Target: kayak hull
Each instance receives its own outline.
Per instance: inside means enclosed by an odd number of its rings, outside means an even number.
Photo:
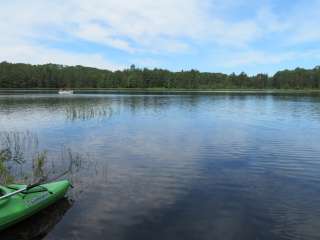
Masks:
[[[18,194],[6,199],[0,200],[0,231],[1,231],[31,216],[35,214],[49,206],[53,204],[65,196],[66,193],[70,186],[69,181],[60,181],[41,185],[29,190],[25,193]],[[8,194],[14,192],[27,186],[25,185],[11,185],[6,187],[0,187],[1,193]]]

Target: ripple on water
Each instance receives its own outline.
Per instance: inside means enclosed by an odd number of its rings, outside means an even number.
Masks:
[[[0,133],[11,133],[9,144],[1,134],[0,150],[9,149],[11,154],[6,163],[9,168],[8,173],[21,180],[28,176],[31,182],[36,176],[33,166],[35,155],[47,151],[47,159],[41,172],[51,177],[70,168],[68,176],[73,182],[75,189],[69,193],[74,204],[52,229],[46,230],[46,239],[186,239],[254,239],[267,240],[290,239],[319,239],[320,210],[319,160],[320,122],[319,97],[302,96],[218,94],[214,95],[171,95],[98,95],[76,96],[69,98],[44,95],[0,97]],[[26,133],[37,138],[36,145],[31,137],[26,145],[23,137],[14,137]],[[18,156],[24,161],[17,165],[14,156]]]

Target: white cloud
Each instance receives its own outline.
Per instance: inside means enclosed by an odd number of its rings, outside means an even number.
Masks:
[[[312,0],[309,5],[301,1],[285,13],[272,6],[272,1],[265,1],[259,4],[255,4],[251,1],[215,0],[163,0],[159,1],[147,0],[90,0],[47,1],[43,0],[15,1],[3,0],[0,4],[0,31],[2,35],[0,39],[0,60],[33,62],[31,63],[57,62],[65,64],[83,64],[91,66],[117,68],[122,67],[106,57],[103,53],[90,47],[89,53],[76,53],[67,48],[61,49],[49,47],[55,45],[49,43],[60,43],[76,41],[85,41],[100,45],[99,49],[108,48],[119,49],[130,58],[137,59],[137,55],[141,54],[143,59],[150,59],[155,56],[164,54],[170,56],[195,52],[201,47],[228,53],[219,59],[226,59],[230,66],[244,66],[252,64],[275,64],[303,57],[297,50],[285,50],[289,46],[320,41],[320,31],[318,26],[320,19],[318,12],[320,5],[320,0]],[[270,52],[264,48],[264,41],[284,50],[277,54]],[[250,5],[254,5],[250,10],[250,15],[240,12]]]
[[[248,51],[241,51],[236,53],[230,54],[225,54],[221,57],[220,62],[221,65],[225,67],[233,67],[246,65],[247,66],[253,64],[278,64],[284,61],[291,60],[296,57],[297,53],[293,52],[277,53],[270,53],[262,51],[258,51],[250,50]]]
[[[215,56],[214,59],[213,64],[220,67],[229,69],[243,67],[243,66],[250,67],[260,65],[260,66],[265,65],[278,65],[284,62],[296,61],[294,60],[298,59],[301,61],[311,60],[318,61],[320,60],[320,50],[297,51],[297,50],[278,52],[271,52],[260,50],[241,50],[237,52],[222,52]],[[280,70],[279,68],[276,70]]]
[[[67,65],[82,65],[92,67],[96,67],[104,69],[114,70],[124,68],[124,66],[115,64],[105,59],[102,55],[95,53],[91,54],[79,53],[75,53],[61,50],[57,49],[52,49],[40,46],[27,45],[19,44],[10,46],[6,45],[6,47],[0,46],[0,61],[17,62],[34,64],[38,64],[53,63]]]
[[[131,47],[130,46],[128,42],[123,40],[114,38],[111,33],[107,28],[102,28],[100,25],[96,24],[89,23],[87,24],[80,25],[78,29],[73,32],[75,36],[76,36],[84,40],[85,40],[110,46],[116,48],[124,50],[131,53],[135,52],[135,50]]]
[[[257,27],[253,21],[245,21],[234,23],[226,21],[221,18],[212,15],[206,9],[208,1],[200,2],[196,0],[164,0],[160,1],[142,0],[121,1],[115,0],[95,0],[89,1],[85,0],[55,1],[46,1],[33,0],[26,2],[18,1],[2,4],[0,11],[2,23],[0,29],[5,30],[13,37],[18,37],[22,38],[33,37],[37,39],[50,38],[56,33],[51,30],[57,30],[70,36],[131,52],[138,51],[163,51],[174,52],[174,48],[180,52],[189,48],[184,38],[195,40],[210,41],[225,44],[245,44],[255,39],[257,31]],[[220,8],[223,2],[219,0],[213,7]]]
[[[93,22],[96,26],[102,23],[107,26],[103,30],[114,37],[124,37],[133,41],[134,45],[151,51],[155,49],[172,51],[169,46],[172,44],[181,48],[188,49],[185,45],[184,38],[193,40],[215,42],[220,44],[237,45],[244,45],[256,39],[258,30],[254,21],[245,20],[234,23],[214,15],[207,9],[209,1],[185,0],[164,0],[160,1],[142,0],[123,1],[113,0],[106,1],[94,0],[87,4],[87,1],[76,1],[76,4],[82,6],[81,11],[81,18],[73,19],[79,23],[88,22]],[[211,9],[218,8],[222,6],[224,1],[215,1]],[[168,42],[167,43],[158,45],[159,40]]]
[[[62,24],[67,13],[68,8],[61,7],[56,0],[55,4],[49,2],[31,1],[27,2],[17,1],[1,3],[0,12],[0,31],[2,34],[0,40],[0,61],[19,62],[23,62],[35,64],[52,63],[56,63],[68,65],[82,65],[112,69],[118,69],[124,67],[107,60],[100,53],[79,53],[56,48],[52,48],[40,43],[43,42],[62,40],[54,31],[64,31],[68,24]]]

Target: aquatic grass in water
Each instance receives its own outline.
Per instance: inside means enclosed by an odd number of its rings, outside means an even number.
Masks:
[[[79,186],[70,193],[71,198],[77,199],[80,197],[80,193],[86,190],[86,186],[96,178],[93,177],[99,175],[103,168],[99,169],[95,160],[90,157],[90,154],[81,154],[74,151],[70,148],[65,146],[61,146],[61,152],[53,152],[46,149],[45,150],[39,149],[39,140],[38,135],[29,131],[23,132],[11,132],[0,132],[0,184],[16,183],[27,184],[31,184],[40,181],[50,181],[51,179],[62,178],[69,179],[74,185]]]
[[[0,154],[0,185],[4,185],[12,183],[14,179],[10,174],[10,173],[7,168],[6,163],[5,165],[6,157],[4,151],[1,151]]]
[[[45,173],[44,168],[47,158],[47,151],[43,151],[43,152],[38,153],[36,157],[33,160],[33,177],[37,179],[32,180],[35,182],[39,180],[41,180],[45,179]]]

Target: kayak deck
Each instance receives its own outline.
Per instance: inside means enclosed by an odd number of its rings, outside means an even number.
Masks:
[[[69,181],[64,180],[64,181],[53,182],[51,183],[40,185],[29,190],[23,191],[22,192],[5,199],[0,200],[0,231],[33,215],[64,197],[70,185]],[[26,188],[26,185],[9,185],[7,186],[0,186],[0,196],[4,196],[22,189]]]

